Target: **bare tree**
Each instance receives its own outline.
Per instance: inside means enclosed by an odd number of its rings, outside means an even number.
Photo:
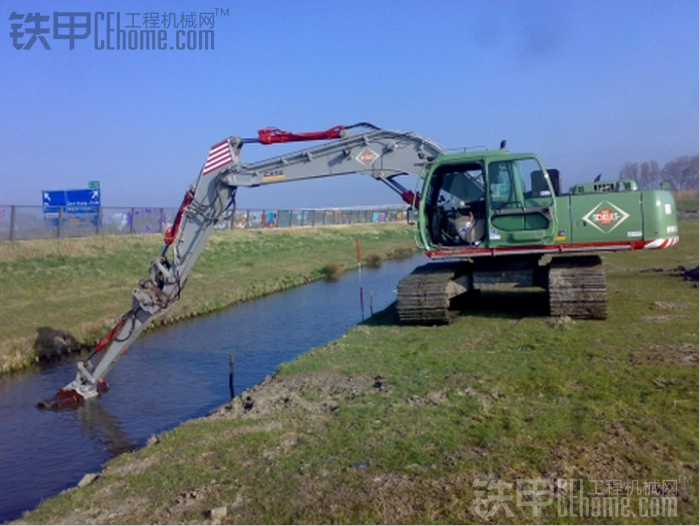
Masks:
[[[669,182],[671,189],[675,191],[684,190],[698,190],[699,168],[699,155],[693,156],[685,156],[677,157],[676,159],[665,164],[661,174],[663,179]]]
[[[648,162],[643,162],[640,166],[638,184],[641,189],[657,189],[660,182],[661,171],[657,162],[653,161]]]
[[[669,189],[673,191],[688,190],[698,190],[699,176],[699,155],[678,157],[674,160],[666,163],[662,170],[656,161],[644,162],[640,164],[627,162],[623,166],[619,173],[619,178],[636,181],[640,189],[657,189],[666,180],[669,185]]]
[[[639,176],[639,167],[637,163],[631,163],[627,162],[622,168],[619,173],[619,180],[634,180],[639,184],[638,178]]]

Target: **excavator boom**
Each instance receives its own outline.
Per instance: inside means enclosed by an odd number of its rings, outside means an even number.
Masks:
[[[98,396],[109,389],[104,378],[152,320],[166,312],[180,296],[190,273],[218,222],[235,211],[237,187],[253,187],[285,182],[356,173],[366,174],[385,183],[412,204],[414,195],[393,179],[397,176],[407,174],[421,175],[424,166],[435,157],[445,153],[445,149],[436,143],[413,133],[384,130],[365,123],[351,126],[338,126],[322,132],[291,133],[272,128],[261,129],[257,139],[228,138],[212,146],[196,180],[187,192],[173,224],[165,234],[165,244],[160,254],[152,261],[148,279],[142,281],[133,291],[131,309],[123,315],[117,324],[96,346],[87,359],[79,363],[76,378],[57,393],[55,398],[36,404],[41,409],[61,409]],[[240,163],[241,148],[248,143],[269,144],[327,139],[325,143],[296,152],[254,163]],[[100,357],[95,366],[91,361]]]

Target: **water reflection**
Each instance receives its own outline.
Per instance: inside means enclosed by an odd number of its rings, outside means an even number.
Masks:
[[[79,421],[82,433],[87,437],[97,442],[102,444],[102,449],[106,454],[109,459],[121,453],[135,450],[138,446],[137,442],[129,437],[115,415],[109,413],[95,398],[88,401],[75,411]]]

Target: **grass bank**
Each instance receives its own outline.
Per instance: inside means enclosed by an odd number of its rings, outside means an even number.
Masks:
[[[671,270],[698,265],[698,218],[680,221],[682,244],[667,250],[606,254],[611,315],[607,321],[576,321],[544,317],[546,298],[538,292],[488,292],[450,327],[400,327],[391,308],[352,329],[343,337],[282,366],[276,374],[211,415],[162,434],[145,449],[113,459],[93,483],[51,499],[23,519],[28,523],[389,523],[698,523],[698,289]],[[517,505],[516,484],[525,479],[537,481],[536,490],[553,489],[539,498],[563,499],[539,508]],[[582,496],[595,496],[618,497],[618,513],[606,516],[581,516]],[[477,491],[504,498],[508,509],[496,507],[492,517],[483,517],[497,502],[492,500],[477,507]]]
[[[158,235],[139,235],[24,241],[0,244],[0,303],[0,373],[24,367],[66,347],[73,349],[91,345],[111,328],[121,315],[131,307],[131,290],[147,275],[150,262],[162,249],[162,237]],[[322,278],[327,269],[345,270],[356,266],[355,238],[361,238],[363,253],[374,258],[392,258],[411,252],[415,248],[409,226],[402,224],[372,224],[308,229],[277,229],[215,232],[189,278],[181,300],[154,325],[171,323],[181,319],[216,311],[241,302]]]

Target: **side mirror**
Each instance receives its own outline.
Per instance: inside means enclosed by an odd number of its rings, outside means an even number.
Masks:
[[[407,224],[410,225],[414,225],[416,221],[412,219],[412,213],[415,209],[413,207],[409,206],[406,210],[406,216]]]

